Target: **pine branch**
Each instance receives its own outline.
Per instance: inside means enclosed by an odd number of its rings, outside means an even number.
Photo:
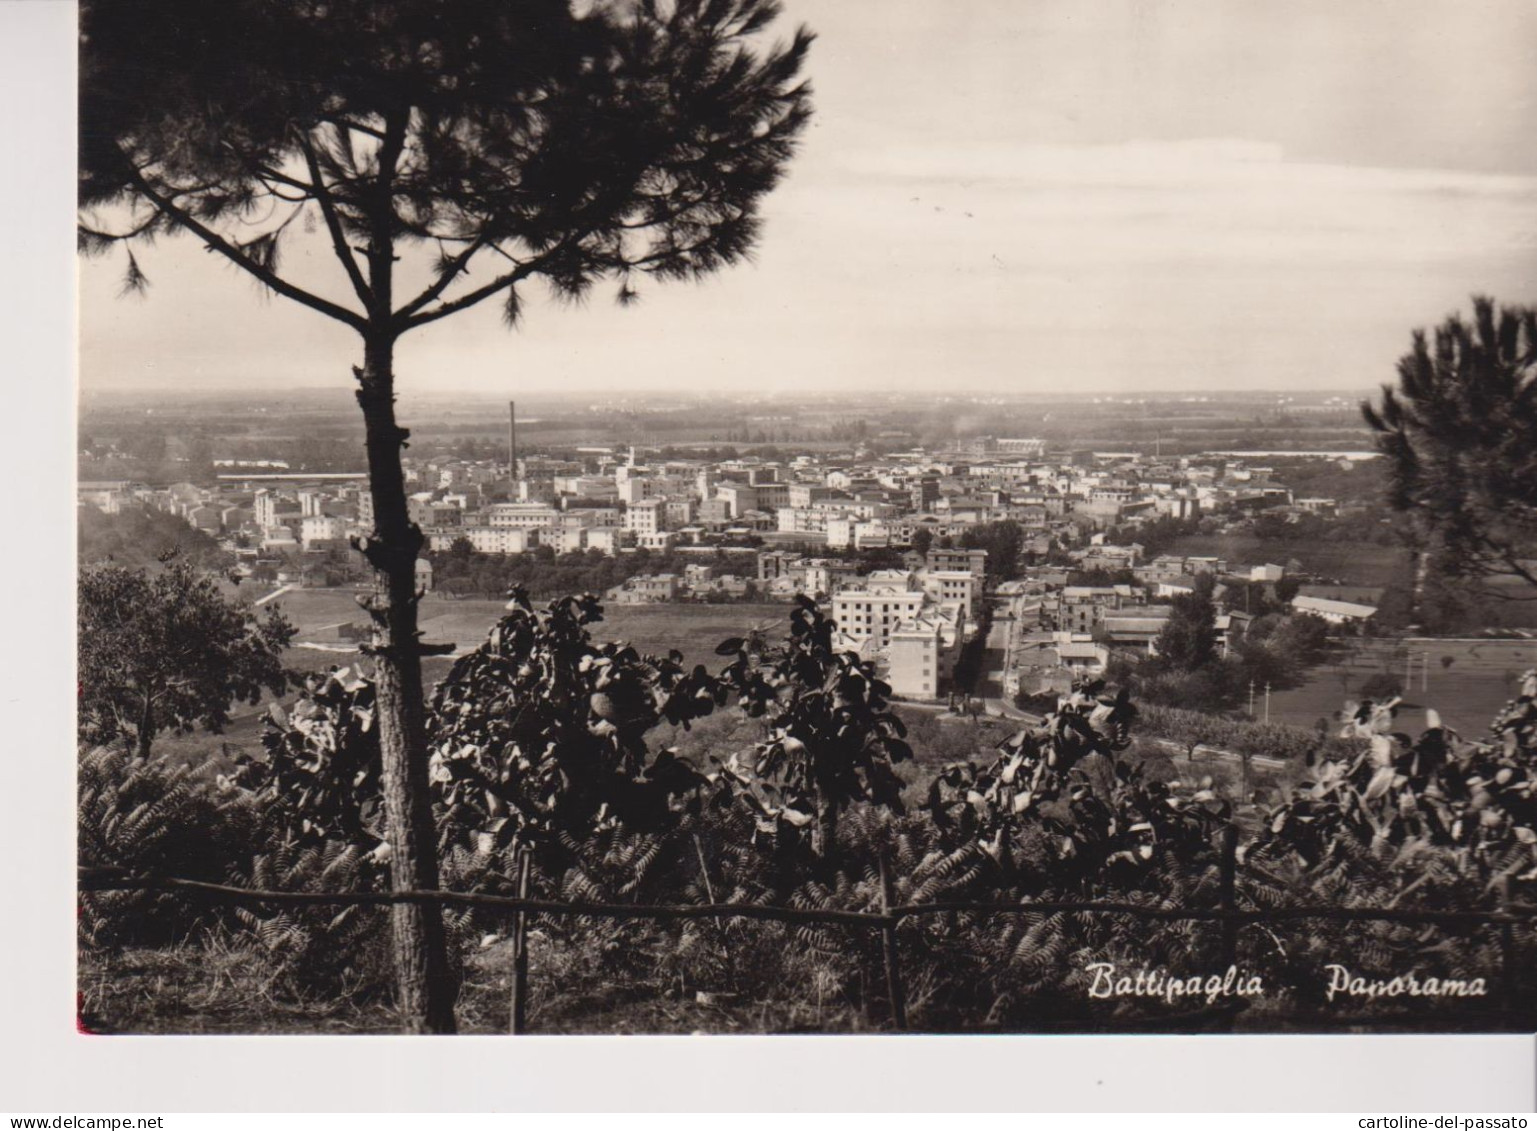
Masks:
[[[85,248],[88,254],[92,251],[105,251],[105,245],[112,243],[129,241],[151,232],[162,220],[162,216],[158,211],[151,214],[145,222],[123,233],[113,233],[94,228],[83,223],[77,223],[77,232],[81,238],[83,244],[92,245]]]
[[[482,232],[462,252],[448,259],[441,265],[439,276],[435,282],[395,312],[395,319],[409,320],[411,316],[439,297],[466,268],[470,259],[487,244],[487,237]]]
[[[362,332],[367,329],[367,321],[355,312],[297,287],[272,271],[247,257],[239,248],[199,221],[150,184],[138,167],[127,161],[132,181],[140,193],[176,223],[200,237],[210,250],[217,252],[276,292]]]
[[[485,299],[511,287],[535,273],[550,257],[553,251],[534,260],[528,261],[486,284],[455,299],[443,303],[436,308],[407,317],[401,327],[402,331],[416,328],[475,305]]]
[[[341,262],[355,291],[366,309],[372,310],[374,303],[373,293],[364,277],[347,242],[333,196],[324,183],[316,153],[307,134],[301,130],[298,136],[313,183],[313,194],[319,204],[327,226],[335,255]]]

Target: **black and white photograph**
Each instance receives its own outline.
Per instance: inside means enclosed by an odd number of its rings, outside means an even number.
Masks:
[[[76,610],[77,1028],[95,1040],[151,1035],[924,1035],[1527,1034],[1537,1028],[1537,7],[1525,0],[882,0],[81,0],[78,9],[78,374],[75,444]]]

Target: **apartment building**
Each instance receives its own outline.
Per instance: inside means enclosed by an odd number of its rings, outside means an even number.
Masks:
[[[919,619],[902,626],[892,634],[888,655],[886,678],[894,693],[901,696],[920,699],[938,699],[950,675],[942,668],[942,657],[945,650],[940,625]]]
[[[498,529],[517,529],[534,530],[555,525],[560,517],[560,512],[553,507],[542,503],[505,503],[492,505],[481,511],[485,526]]]
[[[299,538],[304,551],[345,546],[348,526],[347,522],[342,518],[315,513],[303,517],[299,526]]]
[[[623,527],[635,533],[638,538],[659,533],[666,529],[666,500],[659,498],[646,498],[627,505],[624,512]]]
[[[926,566],[929,570],[937,572],[964,571],[979,579],[985,578],[987,551],[980,548],[972,549],[931,547],[925,557]]]
[[[818,558],[806,560],[804,567],[804,590],[812,594],[830,594],[851,586],[857,578],[857,569],[854,563],[837,559]]]
[[[841,631],[850,638],[878,649],[885,648],[890,641],[892,633],[905,621],[916,617],[923,609],[926,596],[921,590],[850,590],[837,591],[832,598],[833,617]]]
[[[447,551],[459,537],[465,538],[476,552],[488,554],[517,554],[524,553],[540,544],[538,531],[520,527],[475,525],[455,528],[437,528],[428,533],[429,547],[436,551]]]
[[[926,570],[920,577],[920,583],[924,592],[937,604],[954,604],[963,609],[967,618],[972,619],[976,618],[980,584],[978,578],[968,571],[958,571]]]

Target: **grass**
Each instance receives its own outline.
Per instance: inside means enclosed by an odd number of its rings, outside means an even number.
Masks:
[[[399,1018],[386,1003],[361,1004],[352,998],[292,1000],[274,988],[272,970],[258,946],[249,942],[232,943],[207,934],[197,942],[161,948],[133,947],[100,951],[81,946],[78,953],[79,1025],[91,1033],[266,1034],[355,1034],[400,1032]]]
[[[1283,564],[1294,558],[1301,563],[1305,571],[1349,585],[1383,587],[1401,578],[1407,568],[1406,553],[1401,547],[1365,542],[1283,542],[1242,535],[1187,535],[1176,540],[1167,552],[1178,556],[1217,556],[1227,561],[1230,567],[1268,563]]]
[[[1399,716],[1400,728],[1415,735],[1425,726],[1425,709],[1434,708],[1446,724],[1472,739],[1484,734],[1498,709],[1512,696],[1518,675],[1537,665],[1537,640],[1490,640],[1471,643],[1426,640],[1408,645],[1415,656],[1413,687],[1405,693]],[[1271,693],[1270,720],[1310,728],[1321,718],[1332,721],[1347,700],[1358,698],[1361,683],[1375,673],[1388,672],[1403,680],[1405,664],[1397,641],[1358,641],[1355,654],[1338,663],[1329,663],[1311,670],[1305,683],[1297,688]],[[1422,681],[1419,654],[1429,652],[1428,678]],[[1256,699],[1256,714],[1263,713],[1263,697]],[[1443,666],[1442,657],[1452,657],[1451,666]]]
[[[755,625],[769,623],[774,631],[787,630],[790,606],[783,603],[757,603],[718,605],[672,603],[663,605],[606,605],[603,621],[592,627],[595,640],[625,640],[643,651],[663,652],[676,647],[691,662],[712,662],[714,647],[727,636],[742,635]],[[454,599],[433,594],[426,597],[420,607],[420,625],[428,641],[451,641],[464,650],[477,646],[506,609],[504,600]],[[348,590],[297,590],[283,595],[274,602],[299,629],[297,640],[303,642],[321,628],[345,622],[365,623],[367,618]],[[348,662],[343,654],[295,648],[295,653],[308,653],[314,666]]]
[[[80,949],[77,977],[80,1027],[97,1034],[260,1034],[353,1035],[399,1033],[401,1020],[388,1000],[359,1001],[355,996],[295,998],[279,989],[272,962],[258,942],[206,935],[194,943],[156,948]],[[587,949],[554,940],[536,927],[530,932],[529,1029],[540,1034],[642,1034],[820,1032],[856,1033],[876,1028],[855,1005],[833,990],[820,1002],[714,991],[682,981],[669,985],[596,973]],[[512,962],[510,941],[499,937],[467,957],[456,1013],[460,1033],[489,1035],[508,1032]]]
[[[668,980],[607,971],[592,945],[556,939],[536,925],[530,932],[528,1031],[540,1035],[863,1033],[889,1031],[879,959],[855,959],[852,939],[845,955],[852,967],[789,933],[776,934],[787,978],[753,979],[744,992],[731,992],[708,980],[697,983],[688,970]],[[82,1030],[96,1034],[281,1035],[362,1035],[399,1033],[401,1020],[387,996],[294,997],[278,988],[274,964],[259,942],[207,934],[197,942],[158,948],[80,949],[78,966],[79,1022]],[[1239,1018],[1238,1029],[1257,1032],[1370,1031],[1495,1031],[1510,1021],[1439,1002],[1393,1010],[1352,1003],[1320,1015],[1299,998],[1296,985],[1272,988]],[[496,936],[466,956],[455,1015],[461,1035],[494,1035],[508,1032],[512,965],[510,941]],[[1079,1012],[1060,999],[1047,999],[1042,1012],[1001,1031],[1134,1032],[1170,1029],[1198,1031],[1213,1020],[1198,1007],[1194,1015],[1152,1011]],[[936,997],[935,968],[920,952],[904,951],[910,1024],[919,1032],[984,1032],[998,1027],[981,1008],[958,1018]]]
[[[718,666],[720,662],[713,650],[727,637],[743,636],[755,626],[766,625],[769,632],[781,636],[788,634],[790,605],[782,603],[748,603],[728,605],[693,605],[613,606],[605,608],[604,621],[592,627],[595,640],[625,640],[643,652],[665,653],[673,647],[682,652],[687,662]]]
[[[624,640],[644,652],[664,653],[676,647],[690,663],[720,666],[713,649],[726,637],[743,635],[756,625],[770,624],[770,631],[782,633],[788,630],[789,606],[780,602],[724,605],[680,604],[605,607],[604,620],[591,627],[595,641]],[[200,762],[212,756],[215,768],[224,773],[232,768],[234,752],[259,748],[263,720],[274,698],[265,694],[257,704],[237,704],[231,712],[232,721],[221,736],[198,730],[186,735],[165,734],[156,739],[155,750],[177,760]],[[505,601],[474,599],[457,600],[430,594],[422,603],[420,614],[424,641],[456,643],[463,652],[478,646],[505,611]],[[299,629],[295,643],[303,643],[319,629],[343,622],[366,623],[367,616],[349,591],[316,589],[287,592],[274,602]],[[284,661],[290,668],[307,672],[322,672],[334,666],[353,666],[363,659],[358,653],[294,647],[285,652]],[[427,657],[423,663],[424,681],[429,689],[449,671],[452,657]],[[292,701],[292,691],[279,701]],[[346,647],[327,640],[330,647]]]

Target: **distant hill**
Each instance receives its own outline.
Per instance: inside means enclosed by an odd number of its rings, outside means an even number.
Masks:
[[[155,564],[161,555],[177,548],[185,558],[201,568],[220,568],[231,564],[231,557],[207,534],[194,528],[179,516],[148,507],[128,507],[118,514],[108,514],[91,506],[79,506],[78,511],[78,562],[84,566],[109,561],[119,565],[138,567]]]

